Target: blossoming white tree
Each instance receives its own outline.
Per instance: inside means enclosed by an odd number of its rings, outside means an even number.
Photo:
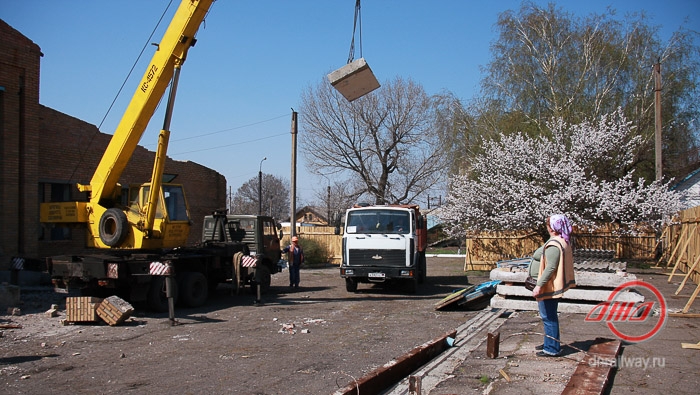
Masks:
[[[555,213],[564,213],[577,224],[592,226],[603,223],[615,223],[626,225],[642,222],[657,226],[680,209],[680,194],[669,189],[669,183],[658,182],[646,183],[644,179],[635,179],[634,172],[629,170],[642,144],[641,138],[633,133],[630,123],[619,110],[594,122],[587,121],[573,126],[558,119],[549,123],[550,137],[529,138],[522,134],[499,135],[497,140],[486,141],[484,153],[477,156],[466,173],[452,178],[446,204],[441,215],[453,235],[460,236],[475,231],[536,229],[542,224],[545,217]],[[620,177],[610,178],[611,169],[616,169]]]

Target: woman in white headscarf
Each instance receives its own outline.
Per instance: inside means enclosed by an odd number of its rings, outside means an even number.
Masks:
[[[560,336],[558,316],[558,304],[565,291],[575,286],[575,282],[572,249],[570,243],[572,228],[571,224],[567,217],[558,213],[547,218],[546,224],[550,237],[544,245],[539,267],[536,287],[533,290],[533,296],[537,299],[539,312],[543,322],[545,335],[543,345],[536,347],[539,351],[536,355],[545,357],[558,356],[561,352]]]

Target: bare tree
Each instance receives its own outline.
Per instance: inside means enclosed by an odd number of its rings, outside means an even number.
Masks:
[[[357,202],[357,197],[352,193],[353,189],[348,181],[335,181],[331,182],[327,177],[328,184],[321,186],[314,191],[314,201],[313,205],[320,212],[327,216],[332,225],[338,215],[344,214],[345,210],[349,208]]]
[[[289,218],[289,182],[283,179],[270,174],[263,173],[262,182],[262,214],[271,216],[277,219]],[[257,214],[259,209],[258,190],[259,181],[257,175],[244,183],[236,192],[232,198],[232,213],[239,214]]]
[[[411,202],[438,182],[443,175],[445,150],[441,149],[440,140],[443,135],[438,129],[442,124],[437,121],[437,105],[442,102],[428,96],[422,87],[414,81],[398,78],[384,84],[380,89],[352,102],[348,101],[325,80],[315,88],[309,88],[303,96],[300,120],[303,136],[299,139],[302,151],[312,171],[327,174],[331,173],[349,180],[347,185],[354,189],[349,195],[370,197],[378,204]]]

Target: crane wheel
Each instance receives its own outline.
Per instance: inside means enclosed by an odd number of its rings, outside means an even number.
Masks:
[[[169,312],[169,302],[167,296],[167,291],[166,276],[152,276],[146,300],[148,307],[155,312]],[[173,297],[173,303],[177,305],[178,289],[178,285],[176,281],[171,281],[174,288],[172,291]]]
[[[121,210],[117,208],[110,208],[104,212],[100,219],[99,228],[99,237],[104,244],[110,247],[115,247],[120,245],[124,240],[128,232],[129,226],[126,214]]]
[[[208,296],[208,281],[205,275],[199,272],[184,272],[178,284],[179,290],[179,298],[182,303],[189,307],[198,307],[204,305]]]

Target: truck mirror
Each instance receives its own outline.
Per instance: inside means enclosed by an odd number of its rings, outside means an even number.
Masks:
[[[279,234],[279,238],[280,240],[284,237],[284,233],[280,225]]]
[[[335,226],[334,230],[334,234],[337,235],[341,234],[340,233],[340,228],[339,226]]]

